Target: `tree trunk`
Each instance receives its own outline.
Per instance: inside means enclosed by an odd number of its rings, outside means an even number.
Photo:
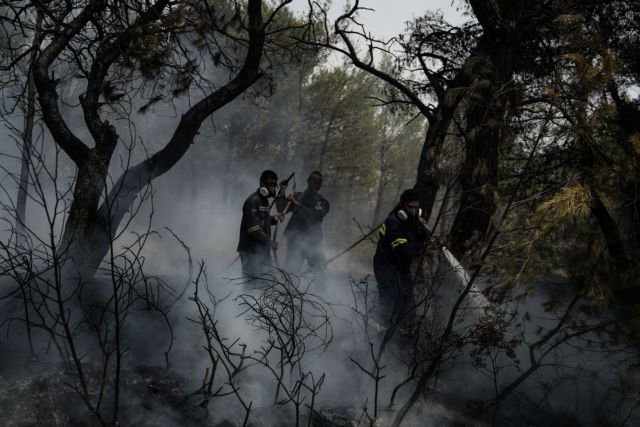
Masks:
[[[21,167],[19,185],[16,203],[16,218],[17,246],[22,246],[24,237],[26,214],[26,203],[28,194],[29,178],[29,171],[31,163],[32,143],[33,128],[34,126],[36,93],[32,69],[42,40],[41,27],[42,29],[42,15],[38,13],[36,19],[36,25],[34,37],[32,43],[33,50],[30,57],[26,89],[26,94],[27,92],[23,136],[23,141],[21,157]]]
[[[429,123],[419,161],[415,189],[419,192],[421,205],[423,209],[425,217],[430,217],[437,192],[441,184],[440,174],[438,170],[438,164],[442,147],[444,143],[459,101],[458,99],[453,105],[444,105],[444,99],[435,111],[433,118]],[[447,92],[460,89],[458,85],[451,85]],[[460,79],[456,79],[461,83]]]
[[[442,185],[441,174],[438,170],[438,164],[444,143],[456,116],[458,112],[458,108],[466,98],[469,87],[476,77],[473,73],[473,64],[477,62],[478,58],[488,55],[491,51],[488,34],[483,34],[480,38],[478,43],[454,78],[449,83],[432,116],[428,121],[429,123],[419,162],[415,189],[421,194],[421,204],[427,218],[430,216],[438,189]]]
[[[519,53],[518,40],[515,35],[508,34],[482,38],[477,47],[474,69],[468,70],[474,80],[475,87],[469,88],[474,92],[467,98],[462,116],[464,129],[465,159],[460,173],[461,199],[459,208],[451,230],[453,244],[452,251],[458,258],[466,256],[472,258],[482,246],[487,235],[496,206],[494,191],[498,183],[498,148],[505,136],[507,101],[508,87],[512,78]]]
[[[632,146],[631,141],[632,136],[640,134],[640,110],[625,100],[619,95],[617,87],[611,83],[609,90],[617,110],[619,123],[625,138],[619,143],[633,161],[635,172],[635,176],[629,184],[627,191],[627,214],[630,219],[632,227],[632,243],[636,253],[640,255],[640,153]]]
[[[32,73],[33,72],[29,71],[27,83],[27,92],[25,118],[24,125],[20,177],[16,205],[16,220],[17,244],[21,247],[24,235],[26,212],[26,204],[28,192],[29,178],[29,171],[31,162],[32,142],[32,135],[34,123],[35,109],[35,90]]]
[[[462,168],[459,181],[461,186],[462,192],[459,209],[452,226],[451,234],[454,244],[452,250],[456,256],[471,255],[480,248],[488,231],[492,215],[495,210],[494,189],[497,184],[497,168],[498,158],[497,141],[488,135],[480,137],[477,141],[467,141],[465,152],[466,158]],[[487,132],[492,136],[495,132]]]
[[[324,166],[326,151],[328,146],[331,129],[336,118],[338,106],[338,104],[335,104],[332,110],[327,127],[325,132],[325,136],[323,141],[319,155],[318,166],[317,170],[322,171]]]
[[[592,199],[591,212],[600,226],[607,243],[607,249],[611,258],[613,259],[615,267],[620,271],[625,271],[629,266],[629,262],[627,258],[618,228],[613,218],[602,201],[599,195],[594,189],[590,188],[591,197]]]
[[[235,152],[234,148],[235,146],[233,142],[234,138],[230,126],[227,136],[226,157],[226,161],[224,165],[222,182],[223,186],[222,193],[222,200],[227,207],[231,207],[231,195],[233,192],[233,188],[236,182],[233,176],[233,172],[232,165],[234,165],[236,160]]]
[[[119,177],[111,189],[106,186],[109,163],[118,139],[115,128],[100,117],[98,109],[101,86],[110,66],[123,51],[122,45],[130,35],[127,31],[120,34],[123,39],[121,44],[109,41],[103,41],[97,50],[104,54],[94,59],[98,62],[87,81],[87,92],[80,98],[86,124],[95,142],[95,148],[88,148],[70,129],[59,111],[56,84],[49,75],[49,67],[73,37],[91,18],[92,14],[100,11],[105,3],[97,2],[81,12],[68,24],[69,28],[55,37],[39,56],[34,69],[34,77],[44,121],[56,142],[78,166],[78,172],[73,193],[73,198],[62,239],[57,248],[58,254],[65,262],[63,268],[63,280],[86,281],[93,277],[103,259],[109,252],[115,235],[124,217],[128,213],[141,190],[153,180],[170,170],[187,152],[205,119],[240,95],[262,77],[260,66],[265,40],[265,26],[262,20],[262,2],[258,0],[249,0],[247,7],[249,40],[243,65],[234,78],[190,107],[182,116],[170,139],[163,148],[144,161],[132,167]],[[158,1],[138,19],[146,22],[159,16],[166,3]],[[105,194],[104,200],[100,206],[101,197]]]
[[[372,221],[372,227],[376,226],[384,219],[381,216],[381,212],[384,196],[386,184],[386,175],[388,171],[387,162],[386,164],[385,159],[388,149],[387,151],[386,139],[382,139],[379,149],[379,154],[380,174],[377,185],[377,193],[373,216]]]
[[[111,235],[108,218],[99,212],[100,197],[106,189],[107,169],[108,161],[97,154],[95,149],[91,149],[91,156],[78,166],[77,176],[73,194],[73,199],[61,241],[57,249],[57,254],[63,264],[63,278],[70,280],[79,280],[84,281],[94,275],[107,252],[111,241]],[[127,211],[131,204],[126,207]]]
[[[470,6],[484,31],[472,53],[465,63],[462,72],[467,74],[466,80],[469,93],[465,95],[463,112],[455,117],[461,117],[465,143],[465,157],[459,180],[462,193],[459,208],[451,230],[452,250],[458,258],[465,253],[472,256],[476,249],[481,247],[487,235],[495,209],[494,190],[498,182],[498,151],[503,139],[507,137],[505,130],[507,106],[512,78],[524,52],[521,40],[530,36],[530,31],[539,24],[531,17],[547,10],[534,2],[499,0],[495,2],[480,0],[470,0]]]

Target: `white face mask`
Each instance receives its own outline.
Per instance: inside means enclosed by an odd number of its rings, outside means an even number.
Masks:
[[[405,210],[401,209],[400,209],[397,214],[399,218],[403,221],[409,220],[410,216]],[[422,214],[422,210],[423,209],[419,208],[418,209],[416,212],[416,217],[420,217]]]
[[[276,191],[275,187],[271,189],[267,188],[269,187],[261,186],[259,189],[259,194],[263,197],[273,197],[276,195]]]

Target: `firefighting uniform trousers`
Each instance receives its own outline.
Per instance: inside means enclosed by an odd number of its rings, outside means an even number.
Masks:
[[[259,250],[255,252],[245,251],[241,251],[239,252],[242,268],[243,275],[248,278],[257,278],[272,268],[270,249],[268,248],[265,250]]]
[[[378,286],[379,301],[377,309],[378,322],[385,327],[394,326],[407,326],[412,324],[416,321],[415,308],[416,303],[413,283],[408,273],[402,273],[392,265],[382,262],[374,262],[374,273]]]

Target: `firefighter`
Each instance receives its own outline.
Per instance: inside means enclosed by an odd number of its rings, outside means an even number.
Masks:
[[[277,248],[277,242],[271,240],[271,226],[283,221],[283,214],[270,215],[270,207],[268,199],[276,196],[277,174],[271,170],[264,170],[260,176],[259,189],[248,196],[243,205],[238,247],[243,273],[248,278],[256,278],[271,268],[271,257],[270,252],[272,248]]]
[[[399,326],[406,327],[415,324],[415,301],[414,286],[410,273],[410,267],[413,260],[421,254],[430,235],[422,218],[418,193],[412,189],[408,189],[401,194],[400,201],[386,219],[379,229],[379,239],[373,261],[374,273],[377,283],[379,296],[378,319],[381,325],[386,328]]]
[[[307,180],[308,185],[305,191],[292,194],[289,198],[290,203],[289,211],[292,211],[292,217],[288,223],[284,233],[287,238],[287,256],[284,269],[295,274],[300,274],[302,266],[305,260],[315,273],[315,279],[320,283],[324,282],[324,268],[325,258],[323,244],[323,236],[322,223],[330,208],[329,202],[319,193],[323,180],[322,172],[312,171]]]

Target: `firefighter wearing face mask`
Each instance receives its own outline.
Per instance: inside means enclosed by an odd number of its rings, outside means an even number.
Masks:
[[[271,240],[271,226],[281,222],[284,217],[280,214],[270,215],[269,197],[276,197],[277,174],[270,170],[264,170],[260,176],[259,189],[248,197],[243,204],[238,249],[243,273],[246,277],[253,278],[258,277],[271,268],[271,257],[270,252],[272,248],[277,248],[277,242]]]
[[[321,172],[313,170],[307,180],[307,189],[302,193],[296,193],[289,197],[291,203],[289,209],[293,213],[284,233],[287,238],[287,256],[285,266],[285,270],[295,274],[300,274],[302,266],[305,260],[314,271],[316,280],[320,283],[324,282],[324,264],[325,260],[323,244],[323,236],[322,223],[330,208],[329,202],[319,193],[323,179]]]
[[[410,267],[413,260],[422,253],[430,234],[420,216],[419,194],[411,188],[403,192],[400,198],[400,202],[389,215],[379,229],[379,239],[373,261],[374,271],[379,293],[379,303],[378,312],[379,321],[384,327],[397,326],[402,327],[412,325],[415,321],[415,302],[414,285],[410,276]]]

